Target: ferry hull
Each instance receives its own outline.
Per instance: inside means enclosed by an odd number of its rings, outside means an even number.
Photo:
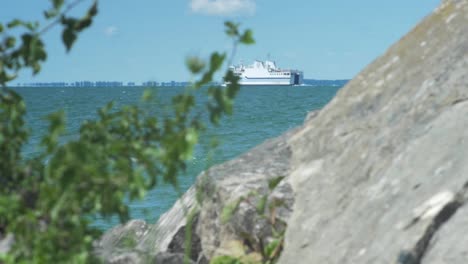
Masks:
[[[289,78],[287,79],[279,79],[261,78],[243,78],[239,80],[239,84],[242,85],[246,86],[263,85],[273,86],[278,85],[284,86],[293,85],[293,84]]]
[[[285,78],[253,77],[242,76],[239,82],[240,85],[249,86],[261,85],[262,86],[284,86],[301,85],[303,82],[303,77],[302,72],[291,72],[293,73],[289,77]]]

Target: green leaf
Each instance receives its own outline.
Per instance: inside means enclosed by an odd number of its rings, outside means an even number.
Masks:
[[[18,19],[14,19],[14,20],[10,22],[7,24],[7,28],[11,29],[12,28],[19,26],[24,25],[24,22]]]
[[[240,198],[238,199],[225,205],[222,210],[221,217],[221,222],[225,224],[230,221],[230,220],[234,214],[238,207],[242,199]]]
[[[249,29],[244,32],[244,33],[240,38],[240,42],[247,45],[254,44],[255,42],[254,38],[253,37],[253,32]]]
[[[267,195],[263,195],[259,200],[257,204],[256,209],[257,213],[261,215],[262,213],[263,215],[265,210],[267,199]]]
[[[214,257],[210,262],[210,264],[243,264],[240,259],[235,257],[229,256],[216,256],[218,257]]]
[[[44,11],[44,16],[47,20],[48,19],[55,17],[59,14],[59,11],[56,9],[50,9],[52,10],[48,10]]]
[[[64,2],[64,0],[52,0],[53,6],[55,9],[59,9],[63,6]]]
[[[5,43],[6,41],[6,46],[7,48],[11,48],[15,46],[16,42],[16,39],[13,37],[7,37]]]
[[[279,239],[275,239],[266,245],[264,251],[266,256],[271,259],[272,258],[276,257],[274,256],[273,255],[279,246],[281,246],[281,240]]]
[[[41,65],[38,63],[33,63],[32,66],[33,71],[33,75],[35,75],[39,73],[41,69]]]
[[[83,18],[79,19],[75,25],[74,29],[79,32],[88,27],[92,24],[92,20],[94,16],[96,16],[98,12],[97,1],[94,1],[93,5],[90,8],[87,13]]]
[[[268,182],[268,186],[270,191],[274,190],[279,183],[286,177],[283,176],[279,176],[269,180]]]
[[[224,23],[226,28],[225,31],[227,35],[232,37],[240,35],[238,30],[239,24],[236,24],[230,21],[227,21]]]
[[[210,72],[212,72],[216,71],[220,69],[223,63],[225,58],[226,58],[226,54],[224,53],[220,54],[220,53],[215,52],[211,55],[210,62]]]
[[[28,22],[24,24],[25,27],[31,31],[34,31],[38,29],[39,25],[40,24],[36,21],[37,22]]]
[[[72,27],[66,27],[63,32],[62,35],[62,39],[64,44],[65,44],[67,52],[70,51],[71,48],[73,44],[76,40],[77,39],[77,35],[75,31],[74,31]]]
[[[35,59],[38,61],[45,61],[47,58],[47,54],[45,50],[45,48],[43,42],[39,39],[37,39],[36,48],[34,55],[35,55]]]
[[[189,69],[192,72],[190,73],[196,74],[200,73],[204,68],[205,66],[205,62],[199,58],[197,57],[188,57],[186,60],[186,64]]]
[[[86,17],[81,19],[79,19],[74,28],[77,32],[79,32],[88,27],[92,24],[92,18],[90,17]]]
[[[187,133],[186,134],[185,138],[187,142],[188,142],[190,146],[194,146],[198,141],[198,133],[196,129],[190,128],[189,128]]]
[[[17,75],[15,74],[8,74],[4,71],[0,71],[0,85],[3,84],[4,84],[13,80],[17,78]]]
[[[98,2],[96,1],[94,1],[93,5],[91,7],[88,11],[88,15],[92,17],[96,16],[98,12]]]
[[[56,150],[58,146],[59,137],[62,135],[65,129],[65,115],[63,111],[58,111],[48,115],[46,118],[49,121],[49,125],[48,132],[43,138],[41,142],[42,146],[46,148],[48,153],[52,153],[52,151]]]

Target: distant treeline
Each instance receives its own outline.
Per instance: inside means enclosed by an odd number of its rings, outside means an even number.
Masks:
[[[350,79],[332,80],[323,80],[309,79],[305,79],[303,80],[304,84],[318,86],[344,86],[349,80]]]

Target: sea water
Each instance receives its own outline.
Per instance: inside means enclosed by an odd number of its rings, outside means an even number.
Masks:
[[[176,191],[173,186],[161,183],[148,193],[143,200],[130,202],[131,217],[145,220],[151,223],[155,222],[161,214],[168,210],[177,199],[181,193],[191,186],[199,173],[212,165],[231,159],[270,138],[275,137],[288,130],[301,124],[309,111],[320,109],[330,101],[340,87],[332,86],[325,87],[309,86],[277,87],[269,86],[260,87],[242,87],[235,100],[234,112],[232,116],[223,118],[220,125],[216,127],[211,126],[200,141],[201,145],[197,147],[193,159],[189,161],[187,171],[178,177],[179,187]],[[31,157],[39,152],[38,142],[47,130],[48,124],[44,118],[49,114],[62,108],[66,114],[67,128],[63,140],[69,140],[77,137],[80,125],[87,119],[95,119],[97,115],[96,109],[103,106],[110,101],[114,101],[117,106],[139,103],[145,87],[15,87],[14,89],[22,95],[27,105],[27,123],[32,132],[29,143],[25,146],[23,151],[26,157]],[[183,87],[159,87],[153,88],[157,103],[150,106],[156,115],[169,105],[172,96],[183,91]],[[206,159],[209,141],[207,137],[215,137],[220,144],[212,158]],[[118,220],[114,218],[107,220],[96,218],[95,225],[102,229],[107,229],[116,224]],[[204,100],[203,94],[199,94],[197,99]]]

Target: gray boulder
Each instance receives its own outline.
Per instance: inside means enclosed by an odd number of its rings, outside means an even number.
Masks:
[[[151,257],[145,252],[140,252],[135,250],[136,245],[141,241],[144,236],[148,234],[148,225],[145,221],[139,220],[132,220],[123,225],[119,225],[106,232],[99,241],[96,241],[94,245],[96,255],[100,256],[107,263],[117,264],[124,263],[143,263]]]
[[[446,1],[408,34],[348,83],[320,113],[289,140],[293,154],[290,180],[296,195],[293,214],[288,224],[285,247],[279,263],[468,263],[466,252],[466,185],[468,181],[468,1]]]
[[[160,253],[156,255],[153,263],[156,264],[194,264],[196,263],[190,260],[184,262],[184,254],[180,253]]]
[[[116,226],[105,233],[95,244],[95,254],[107,263],[145,263],[152,262],[156,260],[161,261],[161,258],[171,256],[171,262],[178,258],[177,254],[184,254],[185,230],[187,219],[187,214],[192,210],[197,210],[195,198],[195,189],[192,187],[177,201],[171,209],[160,217],[156,224],[148,224],[144,221],[140,220],[133,220],[123,225]],[[204,259],[197,254],[201,252],[199,239],[194,231],[192,237],[192,244],[193,248],[191,257],[193,260]],[[165,255],[158,255],[158,254],[168,253]]]
[[[214,167],[198,177],[197,188],[200,195],[200,218],[197,227],[197,232],[200,238],[204,255],[210,260],[213,256],[226,255],[242,255],[242,246],[250,246],[252,251],[260,244],[272,239],[273,229],[279,233],[285,228],[285,224],[290,216],[294,199],[292,190],[286,177],[290,172],[290,162],[291,152],[286,141],[297,130],[292,130],[277,138],[269,140],[235,159]],[[274,203],[275,212],[269,211],[270,205]],[[275,181],[281,181],[276,185],[270,185]],[[262,209],[258,207],[262,207],[261,203],[265,203]]]

